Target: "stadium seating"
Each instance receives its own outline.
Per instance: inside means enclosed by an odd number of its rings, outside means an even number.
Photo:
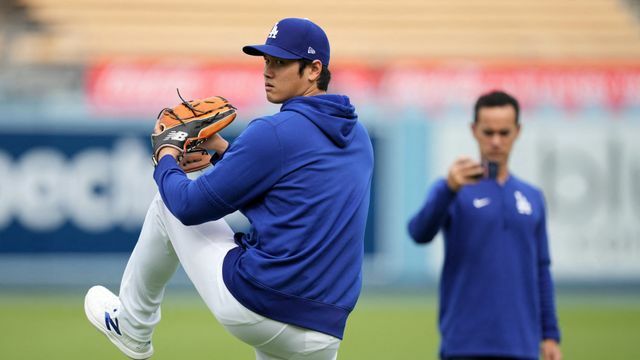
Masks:
[[[269,25],[279,18],[290,16],[307,16],[328,29],[334,51],[343,59],[369,59],[374,62],[407,58],[440,59],[460,58],[477,60],[508,59],[591,59],[614,60],[637,59],[640,55],[640,25],[624,2],[615,0],[488,0],[471,2],[463,0],[403,0],[391,2],[384,0],[327,0],[321,4],[287,0],[260,2],[245,0],[226,1],[198,0],[21,0],[30,18],[42,24],[41,31],[24,33],[12,43],[14,58],[29,62],[78,62],[105,57],[157,57],[234,58],[240,55],[240,46],[246,43],[263,41]]]

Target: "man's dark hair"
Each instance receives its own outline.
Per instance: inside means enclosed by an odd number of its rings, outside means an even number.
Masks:
[[[482,108],[491,107],[497,107],[501,106],[510,105],[514,108],[515,112],[515,117],[516,125],[520,124],[519,123],[519,114],[520,110],[518,101],[512,96],[502,91],[494,91],[480,96],[476,102],[474,110],[474,123],[477,123],[478,119],[479,110]]]
[[[318,88],[323,91],[327,91],[329,83],[331,79],[331,74],[327,66],[323,65],[317,84]],[[299,59],[299,75],[302,76],[303,72],[306,67],[311,65],[313,61],[306,59]]]

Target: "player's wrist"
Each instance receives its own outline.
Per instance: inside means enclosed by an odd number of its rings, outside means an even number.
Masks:
[[[215,151],[221,158],[226,151],[229,145],[228,141],[224,140],[226,139],[222,139],[218,142],[216,142],[215,146],[211,149],[209,149]]]
[[[158,155],[158,159],[162,159],[164,156],[169,155],[173,157],[176,160],[181,153],[180,151],[174,148],[170,147],[164,147],[159,150]]]
[[[218,134],[214,134],[214,135],[202,144],[200,146],[208,150],[213,151],[220,156],[224,154],[229,146],[229,142],[222,137]]]

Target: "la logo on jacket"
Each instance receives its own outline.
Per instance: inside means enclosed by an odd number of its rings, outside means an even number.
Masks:
[[[532,209],[531,205],[523,194],[519,191],[515,191],[514,194],[516,201],[516,206],[518,213],[526,215],[531,215],[532,213]]]

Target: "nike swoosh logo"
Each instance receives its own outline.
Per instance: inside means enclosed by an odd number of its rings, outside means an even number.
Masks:
[[[490,204],[491,201],[490,198],[475,198],[473,201],[473,206],[476,208],[481,208],[486,206]]]

